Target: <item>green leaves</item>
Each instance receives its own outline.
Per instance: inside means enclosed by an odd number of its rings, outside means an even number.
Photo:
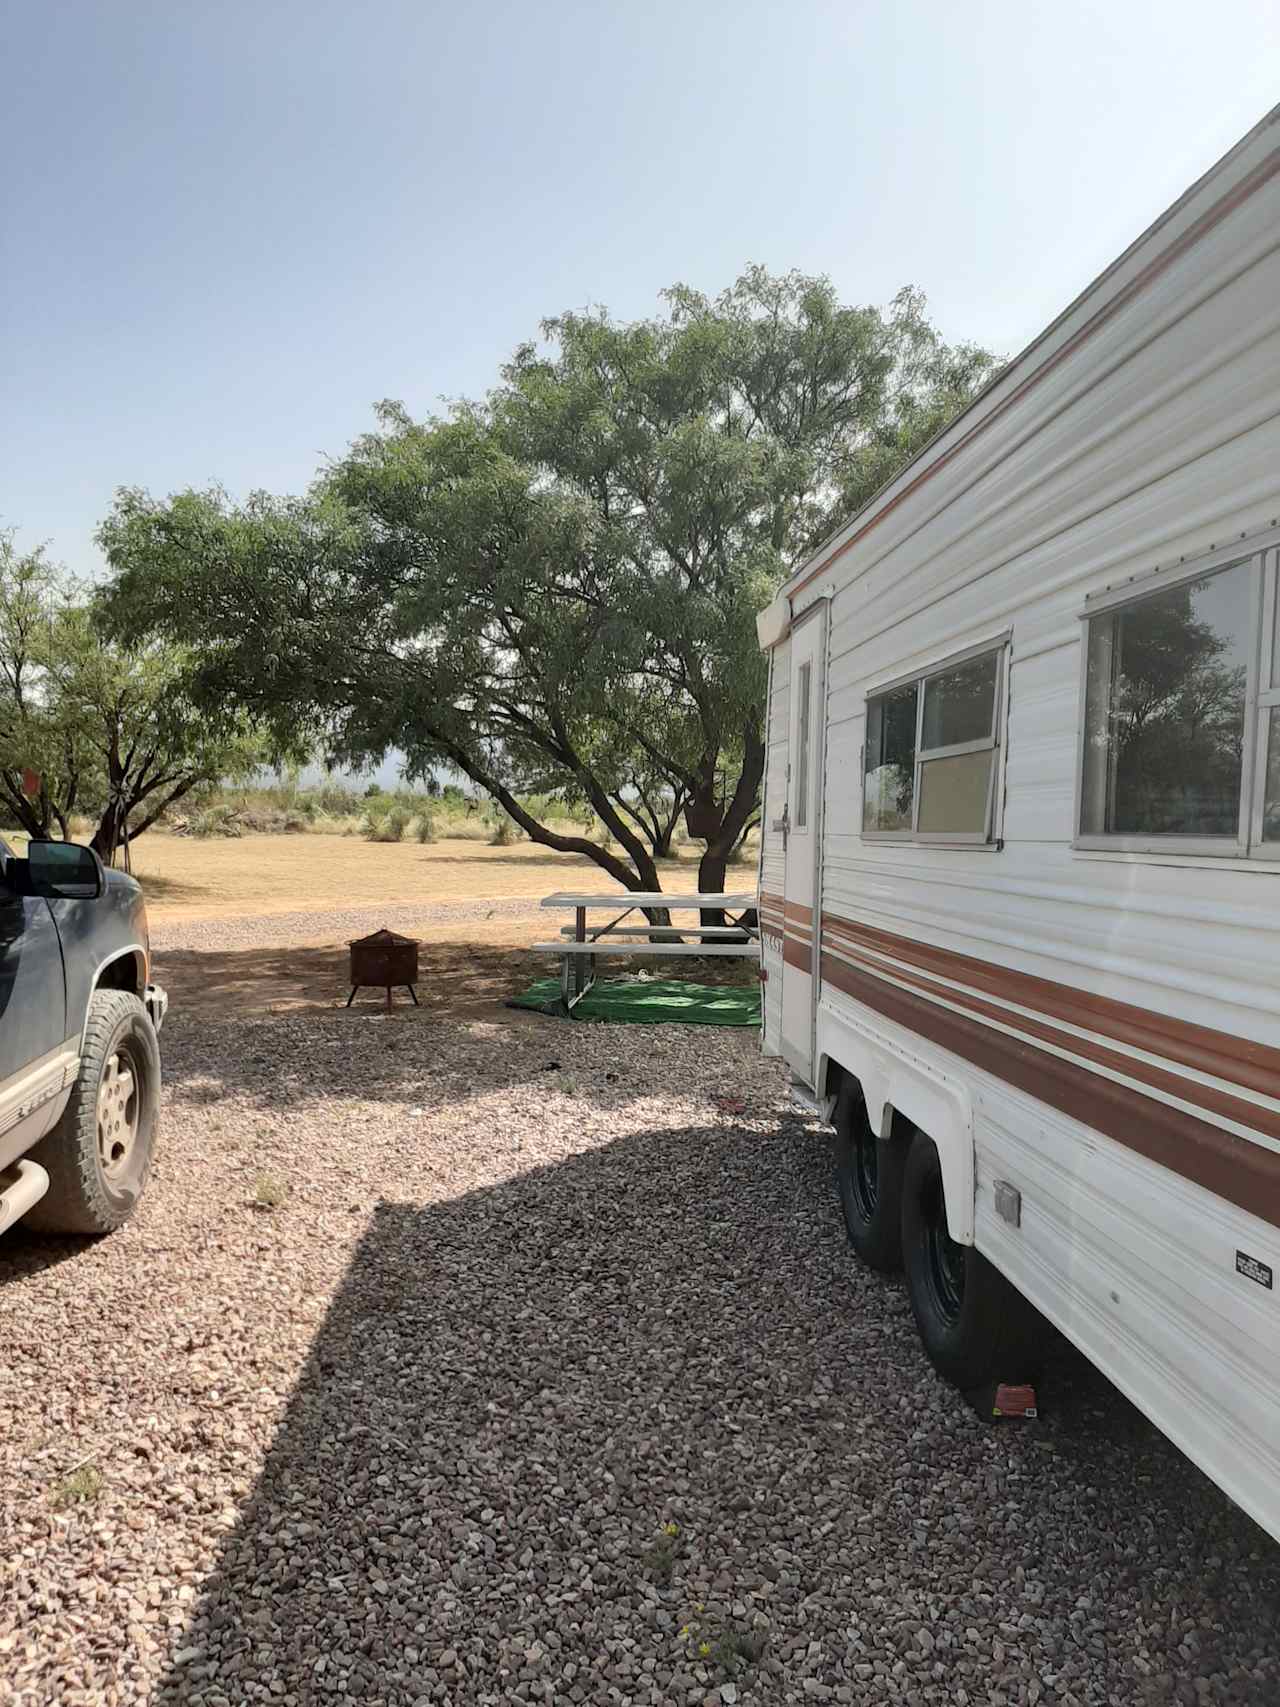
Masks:
[[[189,692],[191,657],[184,649],[152,638],[108,638],[95,622],[87,593],[36,553],[19,557],[9,540],[0,540],[0,798],[19,824],[33,834],[66,833],[72,812],[96,816],[95,846],[109,853],[126,829],[138,834],[170,803],[199,781],[234,777],[261,763],[262,747],[240,714],[228,708],[215,715],[198,707]],[[26,766],[40,772],[43,788],[36,802],[23,800],[20,775]]]
[[[124,491],[99,535],[115,575],[104,609],[114,634],[152,633],[189,650],[187,684],[210,718],[240,714],[265,728],[281,753],[319,742],[334,761],[362,764],[398,747],[419,775],[448,764],[489,790],[534,838],[561,847],[573,841],[523,817],[514,795],[545,790],[588,804],[625,852],[625,862],[586,843],[573,844],[634,886],[658,887],[654,851],[666,848],[677,809],[708,846],[702,877],[712,879],[755,820],[763,758],[764,664],[756,643],[754,615],[821,534],[979,382],[991,358],[942,345],[916,293],[903,292],[887,312],[841,304],[829,280],[752,268],[716,299],[677,285],[655,318],[623,325],[601,311],[545,321],[541,340],[518,348],[488,400],[418,423],[397,403],[379,405],[376,425],[300,499],[187,492],[162,503]]]

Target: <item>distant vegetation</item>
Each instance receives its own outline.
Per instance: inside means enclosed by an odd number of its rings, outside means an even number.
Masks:
[[[288,782],[203,789],[159,826],[173,833],[203,838],[316,833],[348,836],[375,842],[465,840],[502,846],[528,839],[507,813],[490,801],[450,784],[431,791],[404,786],[388,789],[375,784],[363,787],[333,781],[309,786]],[[604,827],[559,801],[543,796],[525,796],[521,802],[525,810],[574,834],[600,834]]]

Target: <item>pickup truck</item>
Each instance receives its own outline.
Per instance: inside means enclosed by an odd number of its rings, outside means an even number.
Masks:
[[[150,981],[149,937],[142,890],[129,875],[105,868],[92,849],[68,842],[32,841],[22,858],[0,838],[0,1234],[20,1219],[41,1230],[83,1234],[107,1234],[127,1221],[145,1186],[156,1142],[161,1081],[158,1034],[168,1004],[164,991]]]

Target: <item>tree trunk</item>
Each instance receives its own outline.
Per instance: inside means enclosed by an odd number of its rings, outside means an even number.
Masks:
[[[124,835],[126,813],[114,802],[107,805],[94,832],[89,845],[106,866],[111,866]]]
[[[725,888],[728,860],[727,853],[720,851],[719,842],[712,842],[700,857],[698,873],[698,893],[723,892]],[[705,927],[724,926],[726,916],[721,908],[703,908],[700,913],[700,923]]]

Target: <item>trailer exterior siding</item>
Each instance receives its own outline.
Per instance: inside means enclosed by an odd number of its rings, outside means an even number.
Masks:
[[[952,1237],[972,1242],[1241,1504],[1280,1538],[1280,1295],[1257,1277],[1280,1274],[1280,861],[1264,858],[1079,845],[1084,612],[1109,589],[1150,590],[1193,566],[1255,560],[1266,577],[1280,572],[1280,128],[1273,115],[1102,278],[966,415],[783,589],[791,621],[817,596],[829,599],[820,993],[812,1081],[820,1093],[832,1065],[861,1077],[874,1120],[898,1107],[938,1141]],[[997,770],[997,829],[987,846],[942,846],[863,834],[861,781],[868,699],[879,688],[1007,634],[1007,692]],[[786,906],[778,840],[769,827],[783,810],[773,753],[787,750],[774,689],[761,884],[767,910]],[[1013,1228],[993,1208],[996,1179],[1021,1191],[1022,1225]],[[1246,715],[1243,767],[1260,764],[1254,709]],[[786,639],[773,646],[773,672],[785,671]]]

